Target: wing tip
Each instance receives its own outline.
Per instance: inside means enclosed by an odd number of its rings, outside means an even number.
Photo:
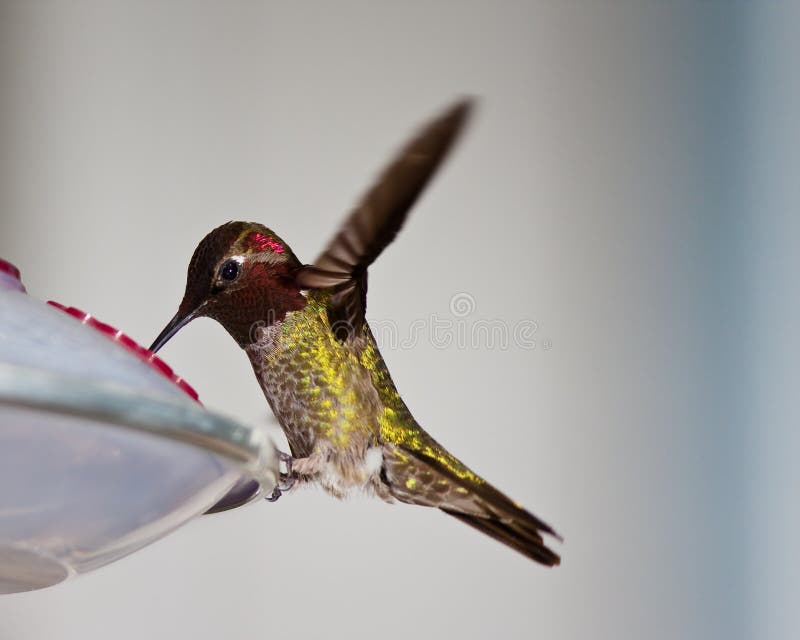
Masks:
[[[476,96],[467,95],[463,95],[458,98],[447,108],[443,117],[445,119],[452,119],[458,122],[465,122],[473,116],[477,109],[479,100]]]
[[[435,120],[431,128],[440,128],[451,131],[452,138],[458,138],[473,118],[478,106],[478,98],[466,95],[457,99],[447,107],[439,118]]]

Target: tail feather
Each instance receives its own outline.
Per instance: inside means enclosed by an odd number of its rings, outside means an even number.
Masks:
[[[548,566],[560,564],[560,557],[546,546],[542,535],[547,534],[561,540],[560,536],[548,525],[471,471],[434,441],[427,433],[419,429],[416,437],[425,439],[425,448],[421,452],[389,445],[384,446],[382,479],[392,496],[402,502],[438,508],[445,512],[535,561]]]
[[[560,557],[545,545],[542,537],[535,528],[525,526],[524,521],[516,520],[501,520],[490,517],[484,517],[467,514],[441,507],[441,510],[515,550],[533,560],[547,566],[555,566],[560,564]]]

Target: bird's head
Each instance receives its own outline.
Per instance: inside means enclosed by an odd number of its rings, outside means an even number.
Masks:
[[[282,319],[287,312],[301,308],[305,305],[305,299],[294,280],[294,275],[301,265],[286,243],[264,225],[247,222],[229,222],[210,232],[198,245],[189,264],[185,294],[176,314],[156,339],[151,347],[151,351],[157,351],[181,328],[196,318],[205,316],[218,320],[242,348],[254,340],[254,326],[265,326]]]

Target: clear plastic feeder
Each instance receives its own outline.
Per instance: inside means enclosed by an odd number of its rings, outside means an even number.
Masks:
[[[116,330],[76,310],[46,304],[25,294],[16,269],[0,260],[0,594],[32,590],[57,584],[69,577],[100,567],[151,543],[199,514],[238,506],[272,490],[278,474],[274,445],[262,429],[250,427],[201,407],[192,389],[159,359]]]

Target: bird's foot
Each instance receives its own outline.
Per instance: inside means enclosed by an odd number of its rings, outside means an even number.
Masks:
[[[290,454],[278,451],[279,463],[284,463],[286,471],[279,474],[279,480],[271,495],[265,499],[270,502],[274,502],[278,500],[284,492],[288,492],[294,485],[297,477],[293,470],[294,459]]]

